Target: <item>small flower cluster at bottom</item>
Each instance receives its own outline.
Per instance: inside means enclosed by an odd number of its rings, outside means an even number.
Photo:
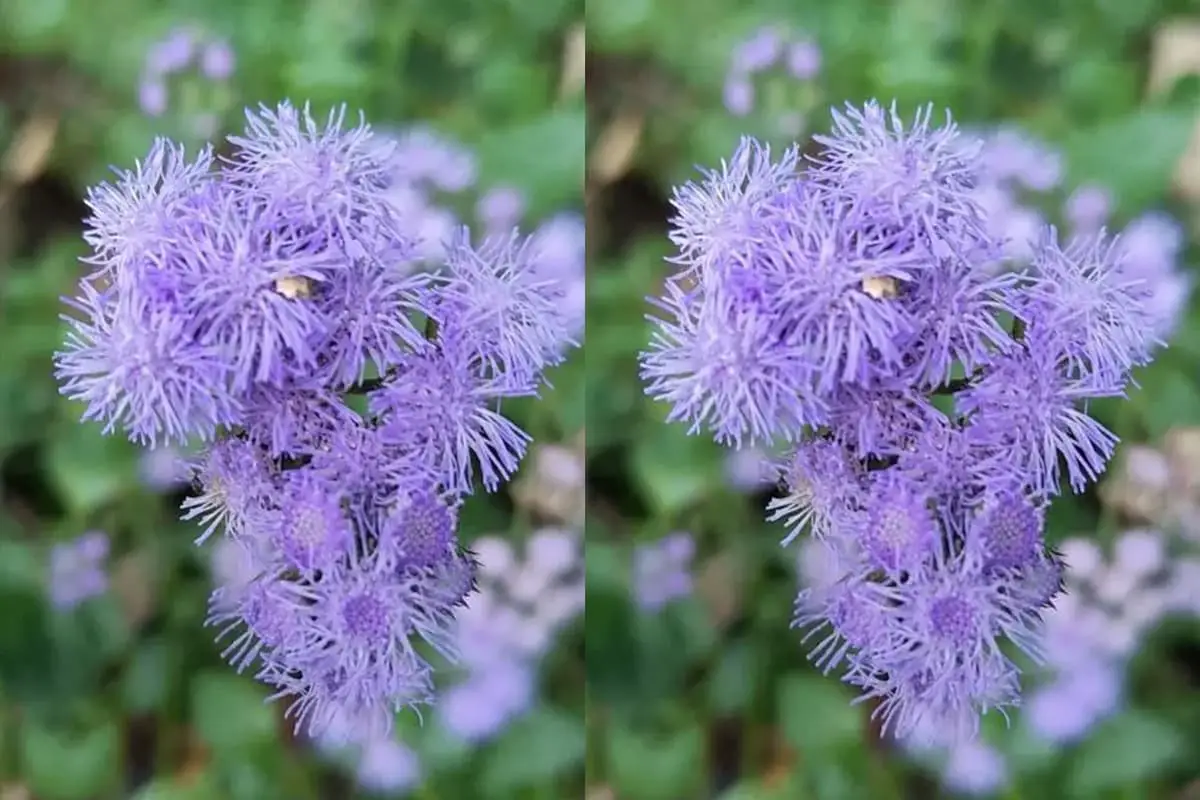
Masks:
[[[794,624],[807,630],[815,662],[860,689],[887,731],[904,737],[930,724],[964,739],[976,735],[980,712],[1019,703],[1019,669],[1006,651],[1007,641],[1037,660],[1042,613],[1061,590],[1062,560],[1043,543],[1044,510],[1063,478],[1078,492],[1104,471],[1117,437],[1086,413],[1088,398],[1122,396],[1132,369],[1149,361],[1156,346],[1144,283],[1129,273],[1113,240],[1103,233],[1061,242],[1053,229],[1044,230],[1026,263],[1010,264],[974,195],[979,176],[978,143],[960,136],[952,123],[936,126],[927,107],[910,123],[874,103],[834,113],[834,131],[815,139],[821,150],[803,169],[797,147],[774,160],[766,147],[745,139],[728,163],[676,191],[671,240],[680,248],[652,319],[653,338],[641,364],[649,395],[672,406],[668,420],[685,420],[727,446],[791,446],[782,473],[787,495],[774,501],[772,518],[789,526],[787,543],[806,530],[831,550],[840,578],[825,587],[800,592]]]
[[[395,711],[433,699],[431,653],[454,659],[453,616],[475,586],[475,563],[457,543],[457,509],[478,483],[493,491],[516,471],[530,437],[495,408],[503,398],[537,395],[545,369],[562,361],[572,321],[559,311],[565,289],[538,269],[528,240],[514,233],[473,245],[465,230],[448,243],[438,269],[424,271],[413,232],[388,199],[388,154],[366,124],[346,129],[342,111],[323,124],[287,103],[249,113],[245,134],[228,138],[233,153],[219,162],[208,149],[189,161],[175,144],[159,140],[136,169],[90,191],[86,239],[93,249],[68,321],[67,342],[55,361],[63,394],[86,405],[84,415],[145,445],[207,441],[194,466],[197,494],[184,502],[185,516],[202,524],[201,542],[218,530],[255,555],[256,575],[236,592],[216,590],[209,618],[230,662],[240,670],[255,665],[257,677],[289,699],[296,724],[317,731],[348,717],[361,729],[389,730]]]

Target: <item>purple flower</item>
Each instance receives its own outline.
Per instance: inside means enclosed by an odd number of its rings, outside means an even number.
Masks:
[[[187,461],[177,450],[171,447],[163,447],[145,451],[140,459],[139,471],[143,484],[156,491],[168,491],[188,484],[191,479],[191,471]]]
[[[490,738],[499,732],[510,722],[528,709],[534,699],[535,674],[528,665],[514,660],[498,659],[465,680],[447,690],[439,704],[439,718],[448,731],[463,741],[480,742]]]
[[[754,109],[755,95],[755,87],[748,77],[741,75],[733,75],[728,78],[724,84],[723,97],[725,108],[733,115],[739,117],[747,116]]]
[[[1117,439],[1086,412],[1091,398],[1122,396],[1132,368],[1148,361],[1154,347],[1151,295],[1128,271],[1119,249],[1101,234],[1060,246],[1052,229],[1031,240],[1029,263],[1011,263],[1017,250],[1001,238],[1016,208],[1015,185],[1046,188],[1058,181],[1058,161],[1018,135],[964,140],[950,121],[938,128],[928,106],[909,122],[871,102],[834,115],[834,131],[817,139],[824,149],[802,172],[794,151],[773,163],[766,148],[745,140],[728,163],[675,192],[673,273],[664,283],[642,368],[648,394],[671,405],[667,420],[685,420],[723,445],[792,446],[782,470],[784,495],[770,503],[770,518],[786,524],[785,545],[807,530],[832,559],[830,575],[799,593],[795,620],[821,669],[843,668],[842,678],[876,703],[884,728],[905,739],[933,729],[950,742],[973,739],[982,712],[1017,705],[1021,674],[1011,648],[1039,661],[1042,618],[1064,591],[1063,561],[1043,540],[1044,512],[1063,478],[1079,492],[1104,471]],[[1110,634],[1110,647],[1127,647],[1131,622]],[[1133,563],[1150,564],[1149,548],[1129,546]],[[1127,572],[1105,585],[1115,597],[1131,579]]]
[[[871,101],[860,110],[848,105],[844,112],[833,111],[834,133],[813,137],[824,148],[810,171],[812,178],[838,197],[868,206],[877,223],[894,226],[927,242],[933,256],[945,257],[947,247],[973,246],[984,237],[983,215],[971,196],[978,179],[974,159],[978,151],[959,140],[956,126],[948,119],[942,127],[933,127],[932,106],[923,107],[907,125],[894,106],[888,111]]]
[[[763,451],[757,448],[745,448],[731,451],[725,456],[725,475],[730,486],[739,491],[748,492],[756,492],[772,485],[778,481],[778,472],[771,460]]]
[[[439,722],[460,740],[479,743],[488,740],[526,712],[536,697],[538,663],[548,650],[553,635],[583,611],[582,551],[577,531],[539,530],[526,544],[524,558],[518,558],[508,541],[488,536],[473,542],[480,566],[480,587],[457,616],[456,639],[466,674],[444,692],[437,709]]]
[[[149,77],[144,79],[139,83],[138,92],[138,102],[140,107],[145,114],[152,117],[158,117],[165,113],[168,101],[168,93],[165,83],[157,77]]]
[[[1121,382],[1131,367],[1145,363],[1152,348],[1161,344],[1148,329],[1148,316],[1145,304],[1146,294],[1141,280],[1126,273],[1121,267],[1121,250],[1103,234],[1077,239],[1064,249],[1059,245],[1056,232],[1050,228],[1035,249],[1032,265],[1033,274],[1026,290],[1028,297],[1017,309],[1031,323],[1068,342],[1062,353],[1067,369],[1084,376],[1095,376],[1098,380]]]
[[[536,254],[530,241],[515,234],[486,240],[478,247],[472,246],[465,228],[446,245],[445,269],[436,285],[428,291],[437,298],[428,301],[429,314],[441,325],[454,330],[481,360],[486,371],[517,376],[535,374],[561,361],[563,344],[570,344],[568,319],[561,308],[566,286],[561,281],[536,268]]]
[[[740,43],[733,52],[731,62],[731,70],[736,73],[747,74],[764,71],[773,65],[781,56],[783,45],[783,39],[777,28],[765,26],[755,31],[752,35]]]
[[[192,441],[202,445],[188,471],[196,491],[182,503],[183,516],[200,524],[199,544],[221,532],[209,617],[226,659],[238,670],[250,669],[288,704],[297,727],[316,733],[353,728],[360,743],[383,741],[396,712],[434,699],[432,651],[453,663],[460,649],[455,618],[476,589],[476,562],[457,541],[458,509],[478,479],[492,490],[516,471],[530,437],[497,409],[502,399],[535,395],[546,368],[564,359],[574,321],[562,303],[568,279],[582,283],[582,257],[538,249],[517,234],[473,248],[465,231],[435,264],[422,263],[423,221],[402,216],[392,196],[395,167],[365,123],[346,128],[344,109],[322,122],[284,102],[249,114],[247,128],[217,169],[209,148],[191,162],[177,146],[159,141],[144,162],[88,194],[89,273],[78,286],[65,345],[55,360],[62,393],[85,404],[84,415],[149,446]],[[563,555],[544,543],[526,590],[550,592],[544,616],[517,628],[524,658],[544,646],[548,631],[582,606],[582,592],[553,586],[546,567]],[[380,770],[402,753],[379,751]],[[366,395],[366,409],[345,395]]]
[[[957,744],[951,751],[943,772],[944,784],[953,791],[978,796],[985,796],[993,794],[1005,786],[1008,779],[1008,770],[1003,756],[994,749],[979,741],[968,741]]]
[[[371,411],[382,420],[382,433],[387,441],[412,449],[440,475],[449,491],[469,492],[475,474],[489,490],[494,490],[503,480],[507,480],[515,471],[529,441],[528,435],[494,409],[495,402],[503,398],[533,395],[534,387],[522,376],[490,376],[471,346],[442,330],[438,345],[408,356],[397,366],[395,377],[369,395]]]
[[[1097,231],[1104,225],[1110,215],[1113,199],[1110,191],[1104,186],[1091,184],[1078,187],[1068,198],[1064,207],[1064,212],[1069,222],[1076,231]]]
[[[822,61],[822,55],[819,46],[811,40],[804,40],[791,44],[787,51],[785,59],[789,73],[798,80],[807,81],[816,77],[820,70]]]
[[[518,224],[525,211],[526,200],[522,192],[514,186],[500,186],[492,189],[481,196],[477,203],[476,215],[489,235],[503,234]]]
[[[100,531],[90,531],[71,541],[56,544],[50,552],[48,583],[48,591],[51,602],[57,610],[68,611],[89,599],[105,593],[108,587],[106,564],[110,548],[108,535]]]
[[[154,44],[148,52],[146,59],[146,68],[152,74],[162,76],[181,71],[189,65],[194,57],[197,40],[196,32],[189,28],[175,28],[162,39]]]
[[[356,775],[359,785],[370,791],[389,793],[403,793],[416,786],[421,779],[421,768],[417,756],[410,748],[390,738],[379,737],[369,741],[363,745],[359,754]]]
[[[212,40],[205,45],[201,55],[201,72],[209,79],[215,81],[225,81],[232,75],[235,65],[235,56],[228,42],[221,40]]]
[[[634,554],[633,577],[634,596],[639,606],[648,612],[657,612],[674,600],[688,596],[692,588],[691,565],[695,550],[694,540],[689,533],[676,532],[652,543],[640,545]]]

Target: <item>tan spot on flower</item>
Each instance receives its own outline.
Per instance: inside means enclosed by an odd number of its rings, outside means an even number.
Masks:
[[[276,280],[275,285],[276,291],[287,299],[306,299],[312,296],[312,283],[308,278],[295,276],[289,276]]]
[[[888,277],[868,277],[862,281],[862,290],[869,296],[875,299],[892,299],[898,296],[898,283],[894,278]]]

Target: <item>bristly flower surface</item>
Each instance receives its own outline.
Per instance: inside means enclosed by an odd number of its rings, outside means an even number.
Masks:
[[[307,109],[284,103],[247,112],[247,127],[219,163],[208,148],[189,161],[181,147],[161,139],[135,168],[88,192],[88,272],[69,304],[67,341],[54,362],[62,393],[84,405],[83,417],[147,445],[202,443],[189,469],[195,492],[183,504],[184,517],[200,524],[199,543],[217,535],[255,558],[243,581],[214,591],[208,615],[231,665],[254,673],[290,703],[289,715],[314,734],[344,720],[379,735],[390,729],[395,712],[433,700],[434,658],[455,659],[453,619],[475,588],[475,560],[458,540],[458,508],[478,486],[494,491],[516,471],[530,437],[499,410],[503,398],[534,395],[571,345],[576,324],[565,304],[567,278],[540,246],[516,232],[473,246],[468,230],[439,245],[441,264],[429,264],[424,224],[398,214],[392,183],[411,153],[392,153],[366,124],[348,125],[344,109],[320,121]],[[351,395],[368,395],[365,405],[348,402]]]
[[[649,395],[670,405],[670,417],[733,447],[791,445],[791,454],[780,467],[783,495],[771,504],[771,518],[787,525],[785,544],[807,531],[836,557],[840,575],[797,598],[795,626],[806,629],[814,661],[863,691],[886,729],[904,737],[932,727],[969,739],[978,730],[979,713],[1019,703],[1019,672],[1009,644],[1038,660],[1041,615],[1061,592],[1062,561],[1043,539],[1044,511],[1064,482],[1080,492],[1104,471],[1117,438],[1087,413],[1089,399],[1122,396],[1133,369],[1148,362],[1161,343],[1155,299],[1127,263],[1130,248],[1100,231],[1062,243],[1050,228],[1024,250],[1024,261],[1003,266],[1016,250],[998,236],[983,192],[992,166],[977,143],[923,107],[912,120],[872,102],[834,112],[833,132],[815,138],[821,151],[803,163],[793,147],[777,159],[759,143],[743,139],[729,161],[676,191],[670,240],[678,247],[661,296],[653,298],[652,334],[640,364]]]

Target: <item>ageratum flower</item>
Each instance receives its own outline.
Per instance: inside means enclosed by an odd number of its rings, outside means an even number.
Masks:
[[[386,735],[396,711],[433,700],[434,658],[455,659],[454,618],[475,586],[475,560],[457,542],[458,508],[478,483],[492,491],[515,472],[530,437],[497,409],[502,398],[533,395],[573,342],[565,282],[574,279],[517,232],[474,248],[466,231],[440,248],[442,264],[425,264],[420,223],[398,215],[390,181],[402,169],[365,124],[347,128],[342,110],[321,121],[286,103],[248,113],[246,132],[230,138],[231,154],[217,166],[208,149],[189,162],[180,148],[160,140],[136,169],[89,193],[88,273],[71,303],[66,344],[55,360],[63,394],[85,403],[84,415],[145,444],[204,442],[190,467],[195,494],[183,502],[184,518],[200,523],[199,543],[218,535],[248,562],[239,580],[213,592],[208,615],[228,660],[237,670],[250,669],[289,705],[297,725],[318,733],[348,719],[361,735]],[[347,402],[351,394],[368,395],[365,409]]]
[[[960,137],[952,122],[936,128],[931,107],[922,109],[911,123],[873,103],[834,114],[834,131],[816,139],[823,148],[803,170],[793,149],[773,163],[766,148],[745,140],[722,168],[677,191],[671,240],[679,247],[652,320],[652,340],[641,361],[648,394],[671,405],[668,419],[689,421],[693,433],[706,429],[720,444],[792,447],[781,468],[784,495],[771,503],[771,518],[787,525],[785,544],[807,531],[837,566],[837,575],[799,594],[794,623],[807,631],[815,663],[859,688],[885,729],[905,738],[933,728],[967,740],[977,731],[980,713],[1018,704],[1021,684],[1011,645],[1037,661],[1042,614],[1062,591],[1063,560],[1043,541],[1045,509],[1064,479],[1078,492],[1103,472],[1117,439],[1086,411],[1091,398],[1121,396],[1135,369],[1158,347],[1155,301],[1118,245],[1101,234],[1061,246],[1050,229],[1031,247],[1028,261],[1004,263],[1015,251],[999,238],[979,187],[997,180],[993,154]],[[1031,180],[1050,181],[1043,164]]]

